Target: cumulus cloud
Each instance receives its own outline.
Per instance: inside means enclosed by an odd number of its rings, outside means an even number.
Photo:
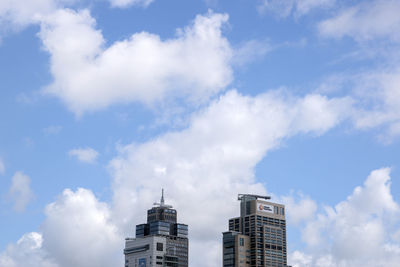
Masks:
[[[14,0],[6,0],[0,2],[0,23],[10,23],[21,26],[25,26],[27,24],[33,23],[41,14],[46,13],[55,8],[55,1],[51,0],[34,0],[30,1]]]
[[[29,203],[34,197],[34,195],[30,187],[30,183],[31,181],[29,177],[22,172],[18,171],[19,172],[16,172],[12,178],[12,183],[9,189],[9,193],[8,193],[10,198],[14,203],[14,210],[18,212],[23,212]]]
[[[91,191],[80,188],[74,192],[68,189],[64,190],[61,196],[54,202],[48,205],[45,210],[46,219],[41,227],[43,235],[43,247],[55,260],[60,267],[76,266],[95,267],[105,267],[122,265],[123,261],[122,252],[124,244],[124,237],[119,235],[117,229],[112,222],[110,210],[107,204],[99,201]]]
[[[285,204],[286,208],[286,214],[288,223],[296,225],[304,221],[307,221],[314,217],[315,213],[317,210],[317,203],[309,197],[301,194],[297,196],[285,196],[280,198],[281,203]]]
[[[0,173],[2,176],[5,172],[6,168],[4,162],[2,158],[0,158]]]
[[[145,220],[145,212],[159,195],[161,186],[166,189],[166,200],[178,209],[180,220],[190,225],[191,247],[191,266],[217,266],[220,262],[220,253],[208,250],[200,250],[203,246],[219,248],[221,231],[226,230],[228,218],[237,216],[238,204],[236,198],[238,193],[252,192],[262,194],[266,193],[265,187],[257,182],[254,176],[254,168],[270,149],[277,148],[282,140],[295,134],[304,133],[320,134],[335,126],[345,118],[344,109],[351,103],[346,99],[330,99],[317,95],[309,95],[302,98],[291,96],[278,92],[272,92],[253,97],[244,96],[234,91],[230,91],[215,101],[207,108],[193,115],[188,128],[182,131],[168,133],[141,145],[133,144],[121,147],[119,156],[111,162],[110,167],[113,177],[114,205],[113,214],[124,233],[133,235],[132,226]],[[207,263],[196,260],[205,256],[210,259]],[[208,225],[213,225],[211,230]],[[195,206],[196,212],[192,212]],[[130,209],[134,206],[135,210]]]
[[[42,267],[60,267],[50,259],[47,254],[42,248],[43,238],[41,234],[36,232],[32,232],[24,235],[14,244],[8,245],[5,251],[0,254],[0,266],[5,267],[17,267],[21,266]]]
[[[122,264],[123,237],[134,236],[134,225],[146,220],[146,211],[159,196],[161,187],[166,188],[166,201],[177,208],[179,220],[190,225],[191,250],[191,266],[213,267],[220,264],[221,250],[220,238],[221,232],[227,229],[227,219],[238,215],[237,194],[249,192],[261,194],[267,194],[266,188],[258,182],[254,174],[254,168],[267,152],[278,147],[282,141],[296,134],[321,134],[335,126],[346,118],[346,111],[352,102],[345,98],[330,99],[316,94],[297,97],[278,90],[252,97],[242,95],[235,91],[229,91],[207,107],[193,114],[186,129],[164,134],[143,144],[131,144],[119,147],[119,155],[111,161],[109,166],[113,179],[113,201],[111,206],[99,201],[89,190],[80,189],[76,191],[66,190],[55,202],[48,205],[45,212],[46,218],[40,229],[43,242],[38,253],[41,259],[49,259],[59,267],[76,266],[112,266]],[[8,254],[1,260],[15,261],[18,266],[18,258]],[[308,209],[307,199],[297,206]],[[198,260],[205,257],[210,260],[206,262]]]
[[[13,28],[21,28],[33,23],[38,23],[42,17],[49,14],[53,12],[57,9],[76,2],[76,0],[31,0],[27,1],[21,0],[4,0],[0,2],[0,26],[9,26]]]
[[[325,211],[317,215],[315,219],[308,222],[303,232],[303,239],[311,248],[312,253],[294,252],[291,258],[300,267],[307,262],[307,266],[391,266],[397,266],[400,259],[399,242],[391,238],[391,233],[395,232],[399,222],[399,205],[394,200],[390,190],[390,168],[383,168],[371,172],[363,186],[356,187],[353,192],[346,200],[341,202],[334,207],[325,207]]]
[[[80,2],[77,0],[31,0],[27,1],[23,0],[2,0],[0,3],[0,26],[3,27],[15,29],[20,29],[31,24],[37,24],[41,22],[43,18],[61,9],[71,7]],[[125,8],[131,6],[137,6],[146,7],[155,0],[108,0],[113,7]],[[88,0],[85,2],[90,2],[92,0]],[[79,1],[84,3],[85,1]]]
[[[287,17],[292,14],[299,17],[304,15],[310,12],[311,10],[319,8],[328,8],[334,6],[336,0],[288,0],[284,1],[278,0],[263,0],[258,7],[259,12],[263,13],[268,12],[272,12],[278,16],[283,18]]]
[[[172,39],[162,40],[159,36],[145,32],[133,34],[129,39],[116,42],[109,47],[105,47],[105,41],[100,31],[95,29],[95,21],[86,10],[78,12],[70,10],[60,10],[43,20],[39,35],[43,42],[44,48],[51,54],[51,71],[55,80],[44,92],[58,97],[66,103],[69,109],[79,115],[86,111],[91,111],[104,108],[116,103],[127,103],[135,101],[146,103],[151,105],[164,99],[176,97],[199,101],[204,100],[222,90],[232,81],[232,73],[230,62],[232,53],[228,40],[222,36],[221,27],[228,21],[228,16],[224,14],[215,14],[211,12],[205,15],[198,15],[192,24],[183,29],[178,29],[176,37]]]
[[[73,149],[68,152],[69,155],[72,156],[76,157],[79,161],[86,163],[90,163],[92,164],[96,162],[99,154],[97,151],[92,148],[86,147],[88,148],[79,148]]]
[[[26,234],[15,244],[9,245],[4,252],[0,254],[0,266],[5,267],[17,267],[21,266],[44,267],[68,267],[72,266],[91,267],[106,267],[123,265],[123,258],[122,254],[124,243],[124,237],[120,235],[110,216],[110,209],[108,205],[98,200],[90,190],[80,188],[75,191],[67,189],[58,197],[56,201],[46,206],[45,212],[46,218],[41,227],[41,233],[34,232]]]
[[[378,38],[389,38],[394,41],[399,42],[400,40],[400,34],[398,30],[400,26],[400,18],[398,15],[400,12],[400,2],[395,0],[376,0],[374,1],[365,1],[351,7],[345,8],[338,13],[335,17],[326,20],[320,23],[318,27],[320,33],[325,36],[340,38],[345,36],[349,36],[359,41],[366,41]]]

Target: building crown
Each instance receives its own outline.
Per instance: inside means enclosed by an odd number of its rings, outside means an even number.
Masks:
[[[263,199],[267,200],[271,199],[271,196],[265,196],[250,194],[238,194],[238,200],[256,199]]]
[[[172,208],[172,206],[170,205],[165,204],[164,195],[164,190],[162,187],[162,193],[160,201],[160,203],[154,203],[153,205],[157,206],[161,208]]]

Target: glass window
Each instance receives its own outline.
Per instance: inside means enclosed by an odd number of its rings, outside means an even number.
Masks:
[[[279,211],[277,206],[274,206],[274,212],[275,214],[279,214]]]

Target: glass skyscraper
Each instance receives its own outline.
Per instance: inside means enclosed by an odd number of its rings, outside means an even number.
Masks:
[[[246,194],[240,194],[237,199],[240,200],[240,217],[233,218],[229,220],[229,231],[223,233],[223,267],[287,267],[287,261],[286,230],[285,209],[284,205],[269,202],[270,197]]]
[[[154,207],[147,211],[147,223],[136,225],[136,238],[127,238],[124,252],[125,256],[125,267],[152,267],[161,266],[188,267],[188,225],[177,222],[177,212],[170,205],[166,205],[164,201],[164,193],[162,190],[162,195],[160,203],[154,203]]]

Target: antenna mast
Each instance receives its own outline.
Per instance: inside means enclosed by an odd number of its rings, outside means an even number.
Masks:
[[[164,190],[162,187],[162,194],[161,198],[160,203],[155,203],[153,204],[162,208],[172,208],[172,206],[170,205],[165,204],[164,195]]]

